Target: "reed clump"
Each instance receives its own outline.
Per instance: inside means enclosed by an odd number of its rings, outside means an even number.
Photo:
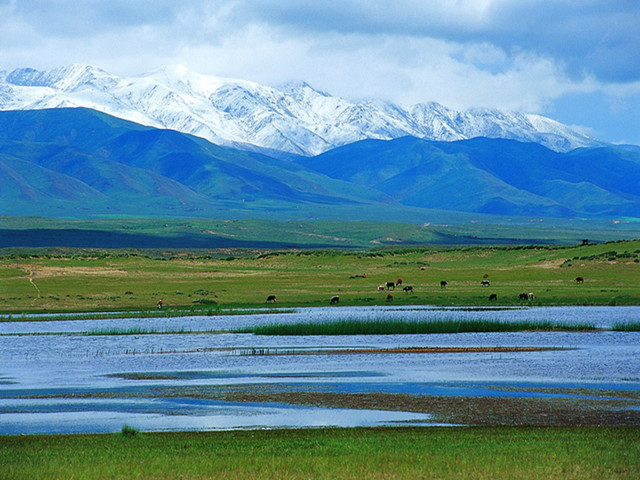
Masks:
[[[127,424],[124,424],[121,430],[121,435],[127,437],[133,437],[139,434],[139,430]]]
[[[167,329],[161,330],[138,327],[124,328],[113,327],[115,328],[94,329],[85,333],[85,335],[90,336],[124,335],[135,335],[158,334],[179,334],[190,333],[183,328],[181,329]]]
[[[258,326],[254,326],[239,330],[238,333],[252,333],[256,335],[375,335],[398,334],[428,334],[451,333],[490,332],[543,331],[590,331],[596,329],[594,325],[588,323],[570,324],[547,321],[514,321],[453,319],[408,321],[382,319],[373,321],[342,320],[318,323],[271,324]]]
[[[612,328],[613,331],[640,331],[640,321],[631,321],[629,322],[619,322],[613,325]]]

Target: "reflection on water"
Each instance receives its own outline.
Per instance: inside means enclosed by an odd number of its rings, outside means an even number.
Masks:
[[[411,320],[430,318],[487,318],[505,320],[535,319],[565,322],[590,322],[605,328],[618,321],[639,321],[639,307],[578,307],[532,308],[480,311],[423,307],[340,307],[336,308],[301,309],[296,313],[236,316],[0,323],[0,433],[116,432],[126,423],[142,430],[166,430],[378,425],[405,422],[430,423],[430,417],[422,413],[295,407],[277,401],[268,403],[231,402],[184,393],[191,390],[226,391],[251,385],[278,391],[315,392],[375,392],[454,396],[521,395],[530,388],[568,387],[597,390],[640,390],[640,332],[538,332],[411,335],[273,337],[238,334],[182,334],[87,336],[71,334],[106,328],[126,329],[136,327],[158,330],[227,330],[256,324],[357,318],[364,320],[384,317]],[[551,347],[555,350],[524,352],[321,354],[320,349],[448,347]],[[295,352],[315,351],[313,355],[261,355],[276,350]],[[48,332],[52,335],[27,335]]]

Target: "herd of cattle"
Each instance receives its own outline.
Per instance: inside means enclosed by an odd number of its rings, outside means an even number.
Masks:
[[[403,285],[403,281],[400,277],[396,282],[388,281],[384,285],[380,285],[376,288],[379,292],[383,292],[394,289]],[[523,292],[519,294],[519,300],[524,301],[535,301],[535,296],[533,292]],[[339,295],[333,295],[330,300],[331,305],[339,303]],[[276,303],[276,295],[269,295],[267,298],[266,303]],[[413,286],[403,286],[402,290],[406,293],[413,292]],[[581,275],[575,278],[575,283],[584,284],[584,279]],[[497,294],[492,292],[489,296],[489,301],[497,301]],[[447,288],[448,282],[443,280],[444,281],[440,281],[440,288]],[[479,283],[483,286],[490,286],[490,281],[486,280],[483,280]],[[393,294],[388,292],[386,299],[389,302],[393,300]],[[366,275],[359,275],[350,277],[353,278],[359,277],[362,278],[366,278]]]

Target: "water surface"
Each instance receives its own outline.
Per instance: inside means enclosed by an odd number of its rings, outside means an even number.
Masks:
[[[427,413],[297,406],[277,401],[279,392],[320,392],[375,393],[448,396],[522,396],[581,395],[587,397],[599,391],[606,397],[612,391],[637,393],[640,389],[640,333],[603,331],[435,334],[423,335],[278,336],[220,333],[85,336],[78,333],[101,329],[127,329],[137,327],[153,330],[222,331],[265,323],[383,318],[413,320],[452,318],[488,318],[506,321],[534,319],[567,322],[588,322],[604,329],[619,321],[639,321],[639,307],[542,307],[482,311],[425,307],[341,307],[333,308],[300,309],[294,313],[228,316],[136,319],[8,322],[0,322],[0,434],[101,432],[118,431],[126,423],[142,430],[202,430],[253,428],[424,424],[435,422]],[[411,353],[321,353],[325,350],[378,348],[445,347],[530,347],[553,348],[535,352]],[[217,393],[246,388],[274,391],[273,401],[262,403],[223,400]],[[558,393],[560,388],[580,389],[583,393]]]

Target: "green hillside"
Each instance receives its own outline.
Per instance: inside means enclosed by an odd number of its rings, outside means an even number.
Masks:
[[[289,156],[284,160],[257,153],[217,146],[203,139],[173,131],[149,128],[85,108],[0,112],[0,215],[74,218],[123,217],[259,219],[283,221],[371,221],[425,224],[504,223],[513,217],[621,220],[640,217],[640,193],[637,186],[640,175],[640,154],[632,149],[612,148],[582,149],[563,155],[538,145],[506,140],[479,138],[457,142],[433,142],[407,137],[390,141],[368,140],[347,145],[312,158]]]

